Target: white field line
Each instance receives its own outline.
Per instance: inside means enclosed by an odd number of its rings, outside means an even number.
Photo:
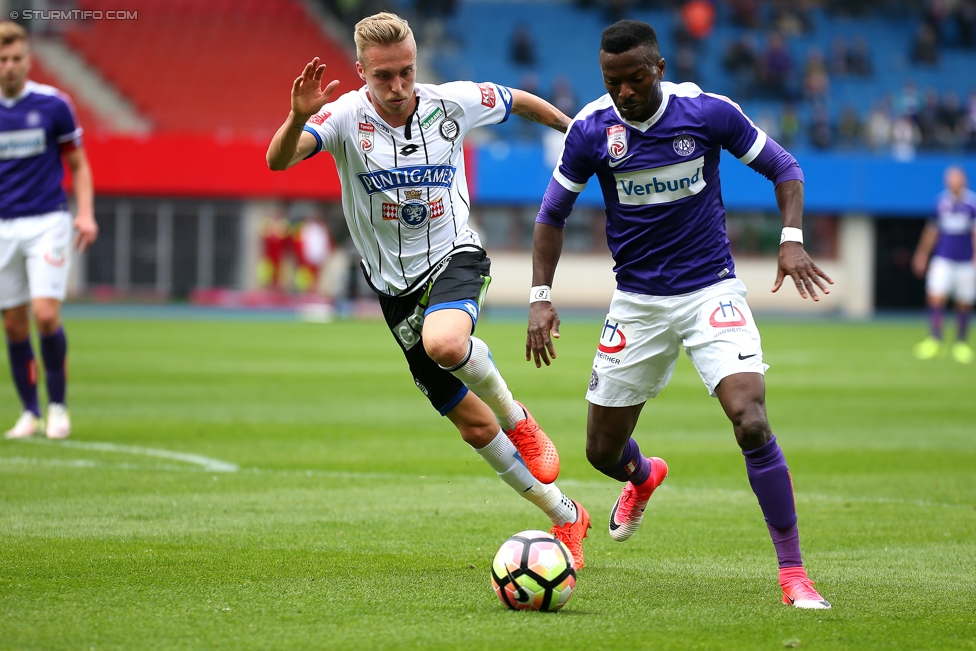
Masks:
[[[55,445],[62,447],[103,452],[129,454],[180,461],[202,467],[205,471],[218,472],[235,472],[240,469],[236,464],[196,454],[176,452],[162,449],[99,442],[67,441],[50,442],[44,439],[34,438],[36,439],[23,439],[22,442],[28,442]]]
[[[218,472],[237,472],[241,469],[235,464],[199,455],[175,452],[161,449],[93,442],[71,441],[50,441],[40,438],[14,440],[18,441],[96,451],[124,453],[181,461],[199,466],[199,471]],[[251,474],[296,475],[311,477],[326,477],[336,479],[377,481],[413,478],[424,481],[449,483],[490,482],[493,478],[487,475],[483,477],[435,475],[299,469],[273,469],[250,467],[240,472]],[[188,467],[165,464],[143,465],[124,463],[107,464],[83,459],[42,459],[34,457],[0,457],[0,465],[40,465],[85,468],[108,468],[141,470],[150,469],[164,471],[188,471]],[[884,504],[924,507],[973,508],[969,503],[950,503],[880,497],[849,497],[807,492],[797,495],[798,501],[806,503],[835,503]],[[711,496],[726,496],[734,499],[753,496],[750,490],[713,489],[692,487],[677,487],[672,484],[662,484],[658,490],[688,496],[699,494],[704,500]],[[558,481],[558,486],[582,489],[607,489],[607,481],[566,479]]]

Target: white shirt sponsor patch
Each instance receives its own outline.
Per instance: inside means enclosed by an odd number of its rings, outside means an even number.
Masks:
[[[46,142],[45,132],[43,128],[35,128],[12,131],[0,132],[0,159],[6,160],[28,158],[44,153]]]
[[[704,156],[690,161],[651,169],[614,174],[619,203],[626,205],[653,205],[667,203],[698,194],[706,185],[703,176]]]

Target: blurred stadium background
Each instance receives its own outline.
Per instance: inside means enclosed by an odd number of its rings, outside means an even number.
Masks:
[[[814,311],[864,318],[881,311],[922,309],[924,284],[910,273],[909,259],[949,164],[961,165],[976,179],[976,0],[416,0],[114,0],[46,1],[0,0],[2,15],[14,15],[33,34],[33,79],[60,87],[75,99],[94,173],[101,238],[74,268],[73,296],[86,301],[149,301],[289,309],[309,303],[369,311],[372,298],[355,273],[355,254],[348,245],[333,162],[324,155],[285,173],[268,172],[263,157],[271,136],[287,114],[290,83],[312,56],[321,56],[343,92],[358,88],[351,26],[364,15],[388,8],[409,18],[419,39],[422,81],[489,80],[534,91],[571,114],[604,92],[597,62],[600,29],[620,17],[642,18],[656,27],[671,81],[694,81],[709,91],[730,95],[761,127],[795,153],[806,173],[808,249],[838,283],[833,297],[816,305],[792,295],[770,296],[780,224],[769,182],[726,155],[722,166],[731,242],[755,310]],[[524,306],[533,220],[560,143],[539,126],[513,120],[469,138],[467,154],[475,204],[473,217],[494,262],[489,306]],[[559,305],[603,308],[614,284],[602,232],[603,208],[595,187],[588,187],[571,219],[556,287]],[[333,254],[314,283],[286,260],[276,285],[271,279],[268,258],[285,258],[299,223],[313,214],[321,215],[330,229]]]

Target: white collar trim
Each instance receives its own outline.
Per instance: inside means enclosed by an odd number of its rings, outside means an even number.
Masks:
[[[637,122],[625,119],[620,114],[615,104],[613,106],[614,111],[621,120],[623,122],[629,126],[644,133],[660,120],[668,105],[671,94],[663,82],[662,84],[662,101],[657,111],[649,118],[642,122]]]

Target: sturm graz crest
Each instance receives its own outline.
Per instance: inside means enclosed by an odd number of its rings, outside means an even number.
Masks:
[[[458,122],[450,118],[446,118],[441,121],[439,128],[440,135],[446,140],[452,142],[457,139],[460,133],[460,130]]]
[[[674,137],[673,144],[674,151],[681,156],[689,156],[694,152],[696,147],[694,138],[687,133]]]

